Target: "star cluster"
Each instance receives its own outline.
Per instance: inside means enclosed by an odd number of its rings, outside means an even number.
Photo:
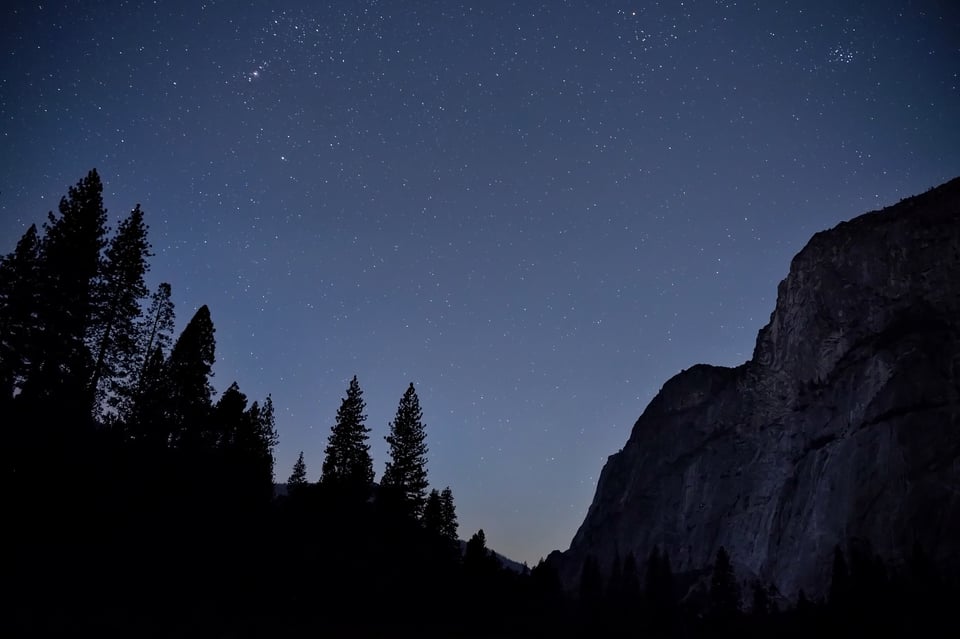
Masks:
[[[776,285],[810,234],[857,214],[889,204],[960,174],[960,9],[943,2],[589,2],[285,2],[244,4],[210,1],[179,6],[149,2],[11,4],[2,9],[0,56],[0,233],[5,253],[91,167],[100,170],[113,220],[139,202],[146,212],[155,253],[150,279],[171,281],[182,327],[198,305],[209,304],[218,333],[217,387],[222,391],[234,378],[251,397],[272,393],[279,413],[278,480],[284,480],[301,449],[316,480],[327,434],[350,377],[357,373],[367,399],[376,469],[382,473],[387,425],[408,382],[416,383],[427,422],[431,483],[453,488],[464,537],[483,526],[492,547],[528,563],[568,543],[588,507],[603,461],[625,443],[633,422],[667,377],[697,362],[737,365],[750,357],[756,333],[774,308]]]

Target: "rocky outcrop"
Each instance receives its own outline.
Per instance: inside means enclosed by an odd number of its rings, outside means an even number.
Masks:
[[[587,516],[559,563],[562,577],[572,586],[588,553],[606,565],[630,552],[643,559],[655,545],[667,551],[675,571],[696,571],[710,566],[719,546],[727,548],[739,577],[773,583],[785,597],[822,593],[828,583],[833,547],[865,539],[880,556],[896,564],[917,543],[943,567],[960,565],[960,178],[925,193],[818,233],[793,260],[768,325],[760,331],[752,359],[737,368],[696,365],[669,380],[638,419],[624,448],[607,459]]]

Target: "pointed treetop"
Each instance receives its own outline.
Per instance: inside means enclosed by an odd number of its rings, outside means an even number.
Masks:
[[[210,438],[211,433],[202,433],[211,408],[214,390],[210,381],[215,358],[215,330],[206,305],[200,307],[184,329],[174,345],[165,367],[170,391],[170,410],[174,423],[174,442]]]
[[[300,451],[299,455],[293,467],[292,472],[287,481],[288,492],[292,492],[301,488],[307,485],[307,467],[304,458],[303,451]]]
[[[458,539],[458,524],[453,495],[451,488],[447,485],[440,494],[441,514],[441,535],[453,543]]]
[[[362,398],[362,392],[355,374],[349,385],[346,397],[342,399],[341,405],[337,412],[336,421],[329,436],[323,464],[321,481],[326,484],[336,486],[347,486],[364,492],[373,481],[374,475],[368,440],[370,430],[366,425],[365,403]]]
[[[143,213],[138,205],[120,224],[114,237],[109,241],[94,288],[92,320],[88,338],[91,344],[95,360],[90,382],[90,393],[95,405],[100,405],[105,397],[114,398],[124,393],[120,388],[137,376],[138,339],[141,304],[148,292],[144,279],[145,273],[149,270],[150,244],[147,238],[147,227],[143,221]]]
[[[397,489],[412,516],[419,518],[423,515],[426,499],[426,491],[428,486],[426,466],[428,449],[425,442],[426,433],[422,418],[422,412],[414,384],[410,383],[399,403],[394,420],[389,424],[390,432],[385,438],[389,446],[389,459],[386,464],[382,482],[384,486]]]
[[[34,340],[40,329],[36,320],[36,312],[40,298],[37,288],[37,282],[40,263],[40,243],[36,225],[31,225],[19,240],[13,253],[0,258],[0,387],[1,401],[12,397],[15,387],[19,386],[27,375],[31,359],[29,352],[34,346]]]

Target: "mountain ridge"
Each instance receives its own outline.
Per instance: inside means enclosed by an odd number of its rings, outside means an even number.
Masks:
[[[960,182],[958,178],[891,206],[864,214],[815,234],[792,260],[768,323],[759,331],[752,358],[734,369],[698,363],[668,380],[636,421],[625,446],[606,460],[589,511],[566,552],[554,558],[568,587],[575,583],[587,554],[595,556],[603,567],[629,551],[644,559],[655,545],[667,551],[678,571],[699,571],[709,566],[719,546],[726,547],[741,578],[773,583],[786,596],[824,592],[834,547],[861,541],[886,560],[899,563],[916,543],[945,565],[960,566],[960,521],[960,324]]]

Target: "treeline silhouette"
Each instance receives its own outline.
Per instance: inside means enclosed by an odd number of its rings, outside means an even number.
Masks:
[[[250,402],[234,382],[214,401],[215,330],[209,309],[202,305],[176,337],[172,286],[163,282],[151,293],[144,284],[152,252],[139,204],[110,232],[96,170],[76,183],[40,228],[33,224],[0,263],[0,409],[4,432],[3,469],[5,636],[47,636],[91,632],[129,636],[395,636],[408,634],[446,636],[715,636],[723,634],[803,636],[812,632],[930,634],[948,615],[957,590],[917,548],[907,565],[888,569],[861,541],[836,552],[828,599],[787,601],[768,584],[742,584],[722,548],[710,572],[674,575],[667,552],[655,547],[645,559],[628,554],[603,567],[591,556],[583,564],[577,589],[563,588],[554,559],[542,560],[531,570],[508,570],[488,548],[482,529],[461,544],[452,490],[429,487],[427,468],[428,449],[419,398],[412,383],[402,394],[387,439],[389,456],[380,483],[375,482],[362,388],[354,375],[335,415],[318,480],[313,482],[302,451],[280,495],[275,489],[273,451],[277,441],[272,398]]]
[[[519,601],[520,575],[504,570],[488,549],[480,530],[461,552],[453,493],[428,487],[426,434],[414,384],[403,393],[387,439],[390,455],[380,484],[375,484],[362,391],[356,377],[352,378],[330,433],[319,480],[311,484],[302,452],[281,497],[275,497],[273,450],[277,442],[272,398],[250,402],[235,382],[217,397],[211,381],[216,348],[215,329],[209,309],[202,305],[177,336],[172,287],[164,282],[151,294],[144,283],[152,251],[142,210],[137,206],[110,232],[99,175],[94,169],[69,190],[42,226],[31,225],[0,264],[0,406],[6,443],[2,456],[6,559],[2,582],[10,598],[3,621],[12,636],[62,634],[91,631],[160,636],[239,634],[269,636],[333,630],[343,633],[407,630],[472,633],[495,627]]]
[[[710,569],[699,572],[674,575],[668,555],[655,547],[642,564],[642,573],[633,554],[616,558],[604,572],[595,558],[588,555],[580,572],[576,621],[578,634],[656,637],[699,637],[728,636],[761,637],[805,637],[825,633],[829,636],[945,636],[944,631],[953,627],[954,612],[951,606],[960,591],[954,578],[941,572],[917,545],[908,562],[893,568],[873,553],[866,539],[849,539],[845,550],[836,545],[829,586],[824,596],[812,600],[801,590],[795,599],[787,599],[769,583],[737,578],[726,550],[721,546]]]

